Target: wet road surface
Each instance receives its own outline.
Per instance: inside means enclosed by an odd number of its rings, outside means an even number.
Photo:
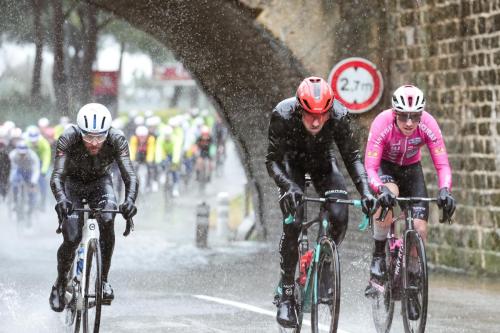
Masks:
[[[194,246],[195,222],[195,206],[201,199],[194,189],[184,193],[165,214],[160,194],[152,194],[141,203],[136,221],[136,230],[127,238],[120,236],[124,226],[121,218],[117,218],[116,227],[117,240],[109,279],[116,295],[112,306],[103,308],[101,332],[278,332],[274,317],[273,291],[278,278],[279,259],[277,255],[278,235],[268,242],[238,242],[226,243],[210,235],[210,249],[199,249]],[[62,238],[55,234],[56,217],[52,210],[39,214],[34,231],[29,234],[18,234],[15,227],[6,218],[5,207],[1,207],[0,229],[0,332],[62,332],[63,315],[52,312],[48,304],[48,296],[56,275],[56,252]],[[432,271],[429,289],[429,314],[426,332],[481,333],[500,332],[500,282],[438,274]],[[369,303],[362,295],[366,284],[371,243],[368,235],[354,231],[357,221],[352,221],[348,235],[341,248],[342,282],[340,333],[374,332]],[[216,193],[222,190],[237,193],[242,191],[245,178],[232,152],[227,162],[225,181],[206,189],[209,202],[214,208]],[[392,332],[403,332],[399,303],[396,308]]]

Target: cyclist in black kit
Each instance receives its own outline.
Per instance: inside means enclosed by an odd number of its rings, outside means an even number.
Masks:
[[[303,195],[305,183],[305,174],[309,173],[316,191],[322,196],[346,199],[348,195],[345,181],[339,169],[332,148],[333,142],[337,145],[343,160],[354,183],[362,197],[363,211],[367,215],[375,205],[376,199],[371,195],[356,136],[353,131],[347,109],[334,98],[332,90],[326,81],[318,77],[309,77],[302,81],[297,90],[296,96],[281,101],[272,112],[269,129],[269,143],[266,164],[269,175],[273,177],[280,190],[280,205],[284,219],[289,215],[295,215],[295,222],[288,224],[284,222],[279,251],[281,256],[281,274],[283,293],[278,305],[277,322],[284,327],[295,327],[297,320],[294,293],[294,278],[298,255],[298,237],[304,212],[299,204]],[[348,206],[329,203],[328,210],[330,219],[334,221],[331,235],[337,246],[341,243],[346,233],[348,220]]]
[[[71,124],[58,139],[54,167],[50,182],[52,191],[56,199],[57,203],[55,207],[59,220],[63,222],[62,227],[64,240],[57,253],[58,265],[57,264],[58,275],[50,295],[49,302],[53,310],[59,312],[64,310],[65,304],[64,295],[67,275],[72,263],[75,251],[82,237],[83,216],[72,214],[73,208],[82,208],[82,199],[86,199],[90,207],[98,207],[108,209],[116,209],[117,205],[113,188],[110,171],[113,162],[117,163],[123,180],[125,184],[125,200],[119,207],[125,219],[129,219],[138,212],[135,204],[138,188],[137,180],[129,156],[129,149],[127,140],[121,132],[111,127],[111,114],[105,106],[97,103],[90,103],[80,109],[77,116],[77,126]],[[115,240],[114,227],[114,214],[107,213],[98,216],[102,262],[103,299],[109,302],[114,298],[113,290],[108,282],[108,277]]]

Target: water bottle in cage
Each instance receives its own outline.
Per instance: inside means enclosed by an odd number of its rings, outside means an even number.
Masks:
[[[313,250],[309,250],[304,254],[302,255],[299,261],[299,273],[300,271],[299,278],[299,283],[301,286],[305,286],[307,279],[307,272],[311,263],[313,254]]]
[[[77,265],[76,276],[79,282],[81,280],[83,270],[84,258],[84,250],[83,246],[81,246],[78,251],[78,256]]]
[[[300,241],[300,252],[302,253],[306,253],[309,249],[309,245],[307,233],[303,233],[302,237]]]

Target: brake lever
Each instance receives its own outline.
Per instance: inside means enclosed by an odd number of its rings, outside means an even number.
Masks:
[[[384,221],[389,211],[389,208],[387,207],[383,207],[382,211],[380,215],[376,220],[378,221],[376,222],[380,222]]]

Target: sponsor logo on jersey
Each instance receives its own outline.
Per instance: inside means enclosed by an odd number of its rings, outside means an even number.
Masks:
[[[438,147],[437,146],[434,150],[434,153],[437,155],[444,154],[446,152],[444,147],[442,146]]]
[[[414,156],[418,153],[419,150],[418,149],[414,149],[409,151],[406,153],[406,158],[410,158]]]
[[[408,143],[413,145],[417,145],[421,143],[422,142],[422,138],[420,137],[414,137],[416,138],[412,138],[408,140]]]

